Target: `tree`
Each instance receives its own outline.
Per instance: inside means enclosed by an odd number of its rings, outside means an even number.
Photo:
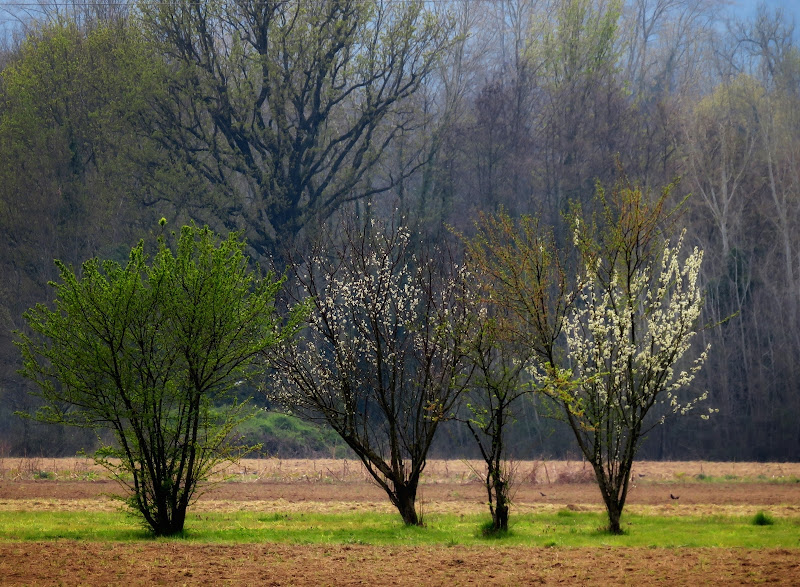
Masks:
[[[563,317],[570,305],[567,283],[551,232],[543,228],[536,217],[526,216],[515,223],[505,212],[495,216],[486,216],[477,224],[478,232],[472,239],[465,240],[469,270],[480,289],[472,297],[484,306],[473,311],[476,332],[468,341],[469,357],[474,367],[468,400],[472,416],[467,422],[487,466],[485,481],[494,531],[505,531],[508,525],[510,484],[512,472],[508,463],[506,439],[509,424],[513,419],[515,406],[524,395],[540,391],[526,379],[533,360],[546,363],[555,361],[555,344],[560,334]]]
[[[379,486],[383,488],[407,525],[421,524],[415,503],[419,480],[439,424],[452,413],[468,379],[463,373],[466,363],[462,344],[468,320],[467,307],[463,300],[464,275],[435,251],[414,251],[409,230],[395,224],[375,221],[360,224],[352,217],[344,222],[338,235],[326,230],[308,257],[292,260],[289,266],[298,286],[298,297],[307,298],[311,305],[310,319],[297,349],[289,348],[270,356],[276,367],[272,396],[280,403],[307,419],[326,421],[354,451]]]
[[[28,384],[17,375],[19,357],[10,332],[22,326],[22,312],[50,294],[47,283],[58,278],[58,269],[48,260],[56,258],[76,267],[90,256],[125,261],[132,245],[155,226],[160,217],[184,216],[188,203],[198,197],[198,184],[187,180],[187,174],[143,129],[142,121],[151,118],[150,100],[163,89],[163,68],[132,19],[73,16],[64,4],[59,3],[65,14],[28,28],[26,37],[19,42],[0,75],[0,271],[5,277],[0,298],[0,312],[5,326],[0,331],[0,383],[3,407],[0,411],[0,436],[14,454],[35,454],[42,451],[72,454],[81,446],[88,448],[94,436],[89,431],[39,426],[12,416],[15,411],[35,411],[35,399],[27,394]],[[81,7],[101,12],[100,3]]]
[[[749,98],[759,91],[757,82],[749,76],[741,74],[728,83],[720,84],[711,95],[705,97],[696,104],[685,126],[684,143],[686,154],[686,168],[688,180],[707,209],[710,219],[719,235],[719,244],[710,252],[718,253],[724,264],[741,234],[746,203],[746,182],[758,141],[756,114]]]
[[[412,99],[450,41],[445,21],[425,10],[423,1],[399,2],[380,0],[284,0],[273,2],[198,2],[179,0],[143,5],[144,21],[175,73],[169,101],[162,101],[154,113],[158,133],[168,150],[185,154],[191,167],[223,196],[217,203],[216,220],[246,228],[252,245],[260,252],[274,252],[283,247],[315,216],[326,218],[343,203],[385,192],[421,164],[415,155],[404,158],[392,173],[381,173],[384,152],[394,142],[418,126],[418,113]]]
[[[154,193],[161,193],[187,181],[185,176],[163,187],[170,165],[153,140],[140,131],[140,120],[151,116],[150,102],[161,89],[160,71],[153,64],[153,55],[138,29],[123,21],[100,22],[87,29],[67,19],[55,21],[30,33],[3,72],[0,93],[0,145],[5,156],[0,163],[0,205],[3,209],[3,230],[9,232],[11,249],[29,254],[38,261],[44,247],[44,258],[57,258],[76,263],[95,254],[102,247],[115,248],[120,241],[134,242],[165,213]],[[42,221],[34,231],[24,218],[31,215],[41,216]]]
[[[509,324],[511,316],[507,309],[483,305],[477,310],[476,333],[467,343],[469,358],[473,365],[473,376],[467,398],[468,417],[464,420],[477,443],[486,467],[484,479],[492,521],[491,532],[508,531],[510,494],[513,472],[506,442],[509,426],[515,418],[515,408],[519,399],[533,390],[526,377],[531,349],[520,343]]]
[[[23,357],[22,374],[36,382],[43,406],[31,416],[39,421],[112,431],[117,443],[101,447],[94,456],[132,493],[128,502],[156,536],[182,533],[187,508],[198,486],[220,460],[235,459],[248,449],[234,442],[230,433],[248,414],[247,403],[230,402],[232,389],[244,380],[258,377],[265,369],[259,353],[287,338],[298,316],[294,315],[287,326],[280,328],[273,303],[283,281],[257,277],[249,270],[242,243],[234,233],[220,242],[209,229],[184,226],[177,240],[174,254],[165,237],[159,238],[157,252],[149,265],[143,242],[132,249],[127,265],[93,259],[84,263],[80,275],[59,261],[60,281],[53,284],[56,294],[54,310],[40,304],[24,314],[31,333],[17,333]]]
[[[574,211],[574,254],[559,246],[535,218],[525,217],[517,224],[505,215],[488,219],[468,248],[470,257],[490,278],[492,300],[516,315],[516,336],[527,344],[535,357],[530,367],[536,390],[557,403],[585,458],[592,465],[608,512],[610,532],[621,533],[620,518],[628,491],[632,464],[645,434],[672,414],[685,414],[706,397],[705,393],[684,397],[680,391],[689,386],[705,360],[706,348],[690,366],[679,368],[696,335],[703,302],[698,281],[702,252],[696,249],[681,263],[682,236],[674,246],[664,240],[662,231],[670,216],[664,209],[672,188],[670,184],[652,203],[640,188],[630,185],[623,176],[608,199],[600,184],[596,190],[600,221],[588,221],[577,205]],[[576,280],[570,283],[564,268],[568,258],[580,262]]]
[[[652,204],[642,190],[621,180],[609,199],[600,185],[597,194],[603,214],[599,226],[575,213],[575,238],[585,279],[578,287],[574,305],[564,321],[566,352],[561,362],[539,365],[540,382],[558,402],[584,456],[592,466],[607,509],[610,533],[621,534],[620,519],[628,492],[633,461],[645,435],[670,414],[685,414],[706,397],[706,392],[681,396],[680,391],[689,386],[705,360],[708,349],[703,350],[691,365],[681,367],[684,356],[691,350],[704,303],[698,279],[703,252],[696,248],[681,261],[683,234],[674,244],[664,240],[660,228],[665,221],[664,207],[672,186],[667,186]]]
[[[629,153],[628,143],[636,135],[624,128],[630,115],[626,93],[616,79],[619,59],[619,25],[622,1],[618,0],[558,0],[553,2],[536,25],[536,41],[530,44],[530,59],[541,62],[540,83],[541,102],[536,109],[536,135],[533,141],[540,152],[541,162],[539,166],[545,192],[555,210],[563,210],[569,200],[580,198],[591,184],[592,178],[601,177],[608,171],[608,161],[617,153]]]
[[[633,0],[625,3],[623,10],[623,20],[621,32],[624,36],[624,52],[623,59],[626,79],[631,83],[633,94],[644,98],[649,92],[668,93],[683,85],[680,80],[686,73],[685,69],[699,66],[696,45],[706,41],[710,31],[710,23],[723,8],[721,0]]]
[[[517,223],[504,212],[495,217],[485,217],[475,237],[466,242],[469,264],[489,288],[488,297],[492,304],[509,312],[515,319],[507,321],[507,327],[516,339],[523,342],[535,355],[539,363],[556,364],[558,358],[558,341],[561,336],[564,319],[571,311],[575,296],[565,270],[566,252],[558,248],[551,228],[542,225],[540,219],[534,216],[523,216]]]

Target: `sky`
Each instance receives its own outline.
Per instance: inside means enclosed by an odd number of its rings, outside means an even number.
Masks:
[[[787,17],[794,17],[795,24],[796,28],[800,26],[800,0],[731,0],[732,4],[730,10],[739,17],[750,17],[754,15],[759,4],[766,4],[768,8],[773,9],[781,8]]]
[[[759,4],[764,3],[771,9],[781,8],[786,15],[794,18],[796,39],[800,39],[800,0],[728,0],[729,4],[728,11],[731,15],[740,18],[748,18],[754,15]],[[0,0],[0,36],[6,34],[18,24],[14,22],[13,13],[27,10],[36,5],[37,0]]]

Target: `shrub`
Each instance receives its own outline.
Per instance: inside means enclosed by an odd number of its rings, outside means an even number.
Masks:
[[[773,525],[775,522],[774,518],[769,514],[763,511],[759,511],[754,517],[752,521],[753,525],[762,526]]]

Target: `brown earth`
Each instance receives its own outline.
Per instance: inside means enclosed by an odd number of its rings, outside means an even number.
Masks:
[[[208,545],[171,543],[111,543],[59,541],[34,543],[0,543],[0,582],[9,585],[185,585],[471,585],[534,585],[538,584],[595,585],[740,585],[756,583],[796,584],[800,577],[800,559],[796,550],[662,549],[603,548],[573,549],[469,547],[376,547],[356,545],[304,546],[273,544],[239,545]]]
[[[759,583],[800,584],[800,550],[686,549],[467,547],[385,547],[354,545],[209,545],[168,542],[109,543],[60,540],[34,543],[0,542],[0,584],[100,584],[391,585],[457,585],[588,584],[681,585],[713,583],[724,585]],[[771,515],[799,517],[800,511],[800,464],[692,463],[640,463],[634,472],[635,485],[629,497],[628,510],[672,515],[706,513],[750,514],[768,505]],[[245,461],[219,475],[228,479],[207,489],[192,510],[329,511],[392,511],[383,492],[367,480],[361,467],[352,461],[270,461]],[[50,460],[34,463],[0,461],[0,512],[15,509],[86,510],[118,507],[107,495],[121,490],[88,461]],[[516,512],[561,509],[602,510],[599,493],[582,463],[519,463],[514,507]],[[483,489],[476,475],[477,463],[431,461],[420,495],[426,512],[481,512],[485,507]],[[55,479],[36,479],[46,473]]]

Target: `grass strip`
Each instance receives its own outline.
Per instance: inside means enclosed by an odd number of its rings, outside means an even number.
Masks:
[[[482,545],[561,547],[649,547],[800,548],[800,518],[776,518],[772,525],[755,525],[752,517],[737,516],[675,517],[633,515],[625,516],[623,523],[626,533],[621,536],[610,535],[603,528],[606,521],[603,514],[562,510],[553,514],[514,515],[509,533],[500,537],[486,537],[480,532],[486,516],[433,514],[426,517],[424,527],[405,527],[396,515],[381,513],[270,513],[248,512],[191,514],[187,520],[185,536],[177,540],[207,543],[254,543],[399,545],[410,546],[435,545]],[[130,541],[149,540],[149,535],[134,518],[122,512],[6,511],[0,513],[0,541],[15,541],[71,539],[93,541]]]

